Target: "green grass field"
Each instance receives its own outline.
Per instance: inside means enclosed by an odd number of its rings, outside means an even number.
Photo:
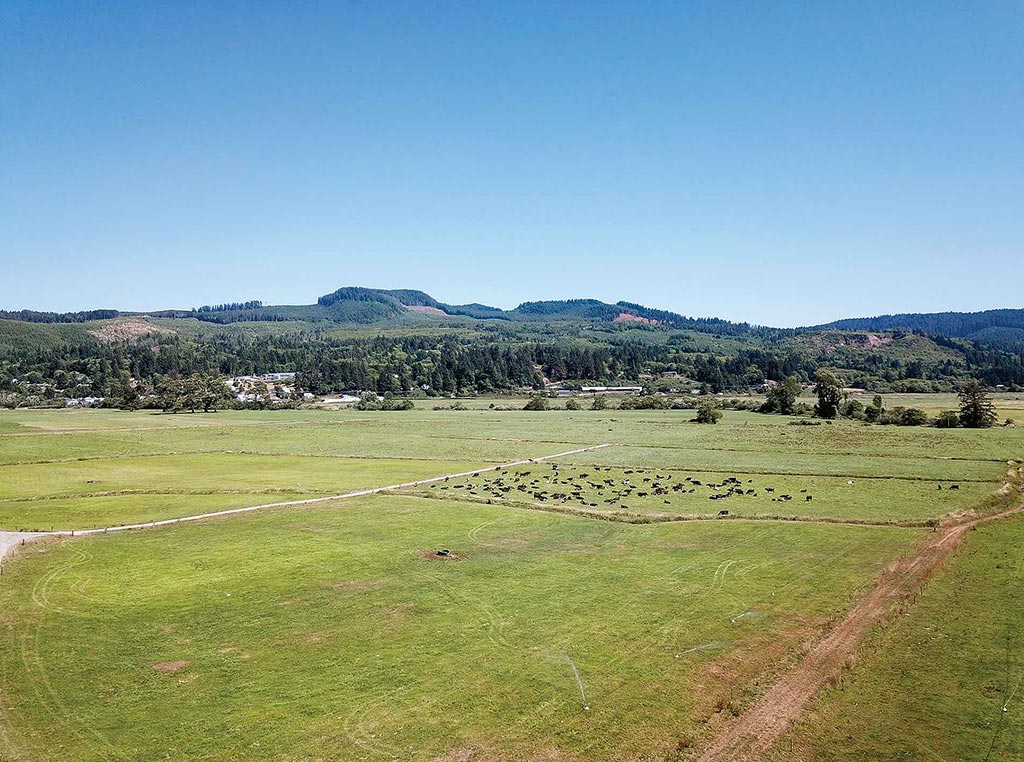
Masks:
[[[954,560],[927,587],[907,615],[879,631],[864,645],[861,657],[839,686],[825,692],[791,733],[781,741],[772,759],[787,760],[1024,759],[1024,643],[1021,626],[1024,618],[1024,519],[1018,517],[977,529]]]
[[[962,510],[991,510],[1009,459],[1024,455],[1020,432],[917,429],[855,425],[791,426],[787,418],[730,412],[715,428],[690,424],[691,411],[499,412],[483,407],[471,410],[382,413],[313,410],[176,415],[98,411],[20,411],[0,413],[0,529],[86,529],[318,496],[439,476],[606,443],[609,447],[509,469],[523,476],[488,472],[389,493],[123,533],[31,542],[4,563],[0,584],[0,755],[5,759],[659,759],[688,756],[760,693],[871,586],[884,565],[909,552],[928,530],[915,526]],[[828,693],[792,746],[810,759],[831,747]],[[984,688],[957,667],[947,677],[966,686],[957,701],[986,713]],[[966,624],[961,650],[984,662],[992,657]],[[757,494],[710,500],[730,488],[726,477]],[[973,611],[979,633],[985,630],[990,599]],[[1004,621],[1020,621],[1020,611],[1003,605]],[[937,727],[956,723],[937,712]]]
[[[949,514],[966,504],[979,504],[992,494],[991,481],[955,483],[931,479],[858,478],[745,473],[740,480],[734,474],[681,471],[668,468],[625,469],[621,467],[599,467],[561,466],[556,470],[546,465],[510,469],[505,475],[490,473],[412,489],[414,493],[435,498],[464,500],[476,503],[490,501],[549,510],[556,508],[631,520],[685,518],[715,518],[724,510],[729,517],[810,519],[872,523],[920,523]],[[731,494],[728,479],[737,479],[741,492]]]

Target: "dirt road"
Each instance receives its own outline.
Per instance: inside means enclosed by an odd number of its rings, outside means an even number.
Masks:
[[[1023,505],[999,513],[943,526],[930,533],[912,554],[896,561],[886,568],[876,585],[821,642],[810,651],[793,671],[781,678],[778,683],[750,707],[732,724],[716,737],[699,758],[699,762],[733,762],[739,760],[757,760],[784,732],[821,688],[838,677],[870,628],[891,616],[903,601],[908,599],[962,542],[966,533],[973,527],[1023,511]]]
[[[150,528],[246,513],[271,508],[305,506],[364,496],[443,481],[449,479],[541,462],[610,447],[612,443],[604,443],[549,455],[521,459],[506,463],[483,467],[469,471],[443,475],[409,482],[363,489],[335,495],[291,501],[268,503],[149,522],[81,530],[59,530],[44,532],[0,532],[0,562],[14,548],[26,541],[47,537],[60,537],[92,535],[131,530]]]

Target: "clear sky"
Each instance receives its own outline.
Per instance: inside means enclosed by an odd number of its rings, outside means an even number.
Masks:
[[[269,303],[308,303],[342,285],[420,288],[447,302],[477,301],[509,308],[524,300],[577,297],[632,301],[689,314],[788,326],[884,312],[1024,307],[1024,4],[1018,2],[458,2],[35,2],[0,5],[0,307],[63,310],[103,307],[153,309],[257,298]]]

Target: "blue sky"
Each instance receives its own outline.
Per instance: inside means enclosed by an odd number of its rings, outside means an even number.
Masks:
[[[258,298],[270,303],[308,303],[342,285],[420,288],[447,302],[479,301],[509,308],[524,300],[586,296],[772,325],[800,325],[860,314],[1021,306],[1024,227],[1024,4],[1005,3],[628,3],[255,3],[6,3],[0,16],[0,308],[73,309],[104,307],[151,309]]]

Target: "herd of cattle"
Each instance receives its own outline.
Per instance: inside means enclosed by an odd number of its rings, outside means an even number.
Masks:
[[[774,487],[764,486],[759,489],[753,485],[753,479],[741,480],[730,475],[719,482],[703,482],[690,476],[680,477],[671,473],[663,474],[653,470],[636,468],[623,470],[606,467],[591,466],[590,470],[573,473],[553,463],[548,471],[513,469],[497,470],[492,477],[474,473],[466,482],[450,484],[447,478],[443,483],[430,485],[433,490],[464,490],[467,495],[502,499],[525,498],[542,502],[577,502],[586,507],[598,508],[602,505],[619,510],[630,510],[626,500],[661,496],[664,505],[671,505],[673,496],[683,494],[701,494],[712,500],[746,497],[770,496],[771,502],[788,502],[795,498],[789,494],[777,494]],[[799,491],[805,503],[814,500],[806,488]],[[618,470],[620,475],[612,476]]]

